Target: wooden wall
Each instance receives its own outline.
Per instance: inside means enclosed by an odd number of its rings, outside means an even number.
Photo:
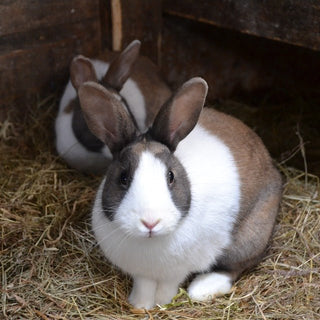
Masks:
[[[171,86],[176,87],[190,77],[199,75],[204,77],[209,83],[209,99],[232,97],[236,95],[252,95],[265,92],[274,86],[292,90],[297,88],[308,89],[320,81],[320,3],[315,0],[306,1],[302,0],[261,1],[249,0],[214,1],[210,0],[109,0],[111,13],[112,45],[113,50],[120,50],[136,37],[142,40],[142,53],[148,56],[161,67],[162,73]]]
[[[299,92],[320,93],[320,52],[278,41],[272,41],[268,39],[240,33],[235,31],[221,28],[168,14],[164,16],[162,31],[162,59],[161,63],[162,71],[170,85],[175,87],[192,76],[202,76],[208,81],[210,89],[208,98],[212,101],[217,98],[228,98],[237,96],[248,97],[254,97],[264,95],[272,88],[280,94],[286,91],[290,94]]]
[[[230,0],[226,1],[198,0],[163,0],[164,11],[169,14],[200,22],[238,31],[248,34],[301,46],[316,50],[320,50],[320,4],[318,0],[270,0],[266,1],[248,0]]]
[[[111,13],[112,45],[113,50],[118,51],[122,49],[135,39],[139,39],[142,43],[141,53],[148,56],[155,64],[161,65],[162,18],[162,0],[109,0]]]
[[[320,134],[318,110],[320,99],[320,5],[318,0],[273,0],[267,1],[245,0],[70,0],[0,0],[0,123],[11,110],[23,112],[28,104],[32,105],[37,96],[44,97],[49,94],[60,92],[68,78],[69,65],[72,58],[79,53],[93,57],[105,48],[120,50],[136,38],[142,41],[142,53],[158,64],[165,79],[174,89],[192,76],[203,76],[209,84],[208,102],[225,98],[238,98],[275,101],[275,105],[269,104],[266,114],[249,124],[256,127],[272,153],[276,158],[285,150],[290,150],[297,145],[296,127],[298,122],[304,138],[309,141],[307,155],[310,161],[313,150],[315,159],[309,168],[319,168],[319,140],[312,137]],[[311,112],[300,111],[301,103],[295,103],[295,97],[300,101],[310,100]],[[300,119],[294,121],[291,113],[294,103]],[[293,126],[280,131],[289,117]],[[241,112],[237,108],[236,115],[243,119]],[[271,115],[271,123],[266,123]]]
[[[312,96],[315,111],[320,103],[320,6],[318,0],[274,0],[266,1],[244,0],[95,0],[0,0],[0,122],[7,117],[8,110],[24,111],[26,104],[38,97],[44,97],[51,93],[60,93],[68,78],[69,64],[72,58],[79,53],[93,57],[105,48],[121,50],[135,38],[142,40],[142,53],[158,64],[165,79],[174,89],[192,76],[203,76],[209,84],[208,102],[223,98],[268,99],[277,93],[279,99],[289,106],[295,95],[299,99]],[[274,154],[295,147],[297,142],[296,129],[291,129],[293,136],[285,139],[290,145],[267,146]],[[318,116],[311,116],[307,131],[319,132]],[[268,125],[262,138],[270,134]],[[304,139],[313,140],[311,135],[305,134]],[[288,106],[288,115],[292,110]],[[282,117],[287,117],[287,113],[283,113]],[[319,150],[319,144],[313,150]]]
[[[308,72],[319,69],[318,52],[314,54],[302,49],[297,51],[292,47],[284,45],[277,46],[262,38],[266,38],[320,51],[320,6],[318,1],[290,0],[272,1],[236,0],[222,1],[200,0],[67,0],[2,0],[0,6],[0,116],[13,105],[22,105],[27,98],[54,92],[64,84],[68,75],[68,66],[73,56],[79,53],[93,57],[106,47],[115,50],[121,50],[131,41],[137,38],[142,41],[142,54],[147,55],[160,66],[164,76],[174,88],[191,76],[198,75],[205,77],[211,87],[209,98],[230,97],[240,93],[251,94],[270,87],[276,83],[281,86],[294,83],[306,87],[318,81],[320,72]],[[282,77],[284,81],[276,82]],[[252,35],[247,37],[240,34]],[[295,51],[299,54],[290,53]]]
[[[53,92],[65,83],[69,64],[73,56],[77,53],[81,53],[91,56],[96,55],[101,49],[100,0],[70,0],[66,1],[58,0],[45,1],[41,0],[6,0],[0,2],[0,117],[11,108],[18,105],[22,107],[27,101],[38,94]]]
[[[319,174],[320,116],[318,109],[320,104],[320,3],[315,0],[272,0],[268,1],[240,0],[154,0],[110,0],[112,16],[112,37],[113,49],[122,49],[136,37],[142,40],[142,52],[160,65],[162,73],[171,87],[176,88],[192,76],[202,76],[209,84],[208,102],[218,102],[217,107],[224,111],[235,115],[253,127],[264,140],[273,157],[280,161],[286,158],[300,143],[297,130],[306,143],[306,152],[310,171]],[[299,153],[286,164],[304,168],[301,154]],[[235,103],[227,98],[242,102]]]

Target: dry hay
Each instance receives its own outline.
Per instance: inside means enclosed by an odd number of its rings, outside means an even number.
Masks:
[[[319,178],[287,167],[281,168],[286,180],[282,204],[272,244],[267,255],[261,264],[238,281],[230,294],[208,303],[192,303],[183,289],[172,304],[146,312],[133,310],[126,300],[130,289],[130,279],[108,264],[99,251],[91,233],[88,213],[100,178],[85,176],[67,168],[57,157],[53,149],[52,123],[55,106],[55,99],[49,98],[28,114],[28,120],[23,123],[15,123],[12,116],[0,126],[1,141],[0,192],[1,254],[1,318],[14,319],[240,319],[320,319],[320,200]]]

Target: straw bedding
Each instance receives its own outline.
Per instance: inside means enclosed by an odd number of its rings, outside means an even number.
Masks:
[[[106,261],[97,247],[91,232],[89,212],[100,178],[81,174],[68,168],[56,155],[53,145],[52,125],[56,106],[54,96],[47,99],[30,108],[26,119],[18,122],[12,113],[0,126],[0,215],[1,303],[0,318],[15,319],[240,319],[320,319],[320,195],[319,178],[288,167],[280,167],[285,181],[282,203],[273,239],[267,255],[259,266],[244,275],[235,285],[231,293],[208,303],[192,303],[183,288],[170,305],[158,307],[148,312],[134,309],[126,302],[132,281]]]

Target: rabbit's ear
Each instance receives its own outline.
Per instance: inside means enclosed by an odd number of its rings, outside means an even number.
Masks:
[[[73,86],[76,90],[85,82],[90,81],[98,82],[96,74],[93,66],[90,60],[87,58],[81,55],[79,55],[74,58],[71,63],[70,70],[70,76],[71,82]]]
[[[119,91],[121,90],[124,84],[130,76],[132,68],[137,59],[139,55],[141,43],[139,40],[134,40],[126,47],[124,51],[113,60],[110,65],[106,74],[100,82],[106,86],[110,86],[115,89]]]
[[[191,79],[182,85],[182,86],[172,97],[167,103],[163,105],[158,114],[150,131],[151,136],[156,140],[161,142],[168,146],[171,151],[175,150],[179,142],[187,136],[196,125],[203,107],[207,93],[208,87],[206,82],[201,78],[197,77]]]
[[[85,82],[79,89],[79,98],[84,117],[91,132],[95,135],[108,146],[112,153],[115,153],[134,140],[137,134],[137,131],[133,122],[129,114],[121,102],[111,93],[101,85],[93,82]]]

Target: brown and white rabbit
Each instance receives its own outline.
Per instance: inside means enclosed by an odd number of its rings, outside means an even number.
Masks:
[[[263,256],[272,234],[281,195],[281,178],[260,138],[239,120],[210,108],[203,108],[207,92],[207,84],[202,78],[193,78],[184,84],[161,108],[151,128],[144,134],[139,131],[121,103],[101,85],[91,82],[84,83],[79,90],[80,103],[89,127],[96,136],[108,146],[114,157],[97,193],[92,213],[92,225],[95,236],[106,257],[115,265],[133,277],[133,288],[128,301],[136,307],[149,309],[158,304],[168,303],[177,292],[179,285],[191,274],[197,274],[187,290],[191,298],[203,301],[230,291],[233,283],[243,271],[257,264]]]
[[[60,102],[59,111],[55,122],[56,142],[56,148],[59,154],[70,166],[82,171],[90,173],[96,173],[104,171],[112,157],[108,147],[90,132],[83,118],[77,95],[77,91],[80,85],[87,81],[99,82],[109,91],[124,103],[128,111],[132,113],[139,129],[143,132],[150,126],[163,102],[172,94],[168,87],[160,77],[157,67],[146,57],[139,57],[141,41],[135,40],[128,45],[121,53],[106,52],[100,55],[96,61],[79,55],[73,59],[70,68],[70,78]]]

